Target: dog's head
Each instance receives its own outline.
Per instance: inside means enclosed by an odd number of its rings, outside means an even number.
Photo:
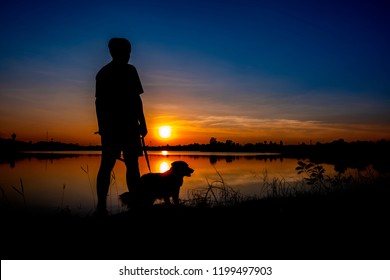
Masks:
[[[189,166],[186,162],[182,161],[175,161],[171,163],[171,168],[172,172],[181,176],[184,176],[191,177],[191,175],[194,171],[195,170],[189,167]]]

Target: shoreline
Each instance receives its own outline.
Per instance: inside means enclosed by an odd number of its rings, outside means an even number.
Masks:
[[[389,259],[389,230],[387,226],[389,207],[383,194],[371,198],[360,194],[354,196],[327,196],[292,198],[278,198],[259,201],[249,201],[235,207],[225,207],[205,208],[156,206],[147,211],[133,210],[104,218],[63,215],[35,215],[31,212],[3,219],[3,231],[6,242],[1,254],[3,259],[190,259],[198,258],[217,259]]]

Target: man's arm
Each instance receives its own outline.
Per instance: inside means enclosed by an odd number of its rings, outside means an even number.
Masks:
[[[142,137],[144,137],[146,136],[148,132],[145,118],[143,108],[143,103],[141,98],[138,94],[138,100],[137,98],[138,103],[137,107],[138,115],[138,119],[140,126],[140,133]]]

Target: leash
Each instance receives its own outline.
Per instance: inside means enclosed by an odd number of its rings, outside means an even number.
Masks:
[[[150,173],[151,171],[150,164],[147,152],[147,149],[145,144],[144,137],[141,136],[141,139],[143,150],[147,164],[149,171]]]

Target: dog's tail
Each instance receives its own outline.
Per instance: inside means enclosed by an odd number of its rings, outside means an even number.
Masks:
[[[122,205],[123,206],[127,206],[128,209],[134,209],[145,208],[149,206],[149,205],[153,205],[153,200],[151,204],[150,201],[143,195],[139,192],[131,192],[133,193],[127,192],[125,192],[120,195],[119,196],[119,200],[121,201]]]
[[[131,197],[132,197],[129,192],[125,192],[121,194],[120,193],[119,198],[120,202],[121,200],[122,206],[127,206],[127,208],[131,208],[130,207],[132,203],[131,202]]]

